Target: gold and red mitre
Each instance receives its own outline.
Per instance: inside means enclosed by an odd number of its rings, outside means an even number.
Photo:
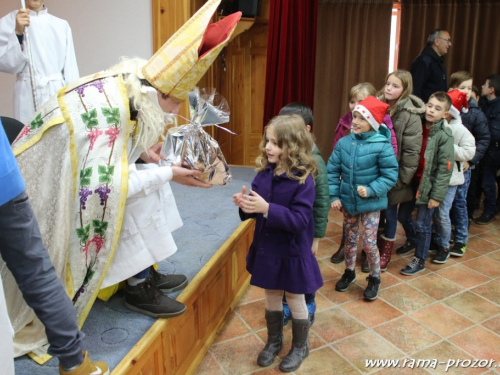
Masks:
[[[233,13],[216,23],[210,24],[212,18],[221,0],[209,0],[159,49],[143,68],[144,77],[149,82],[159,91],[178,101],[184,101],[190,92],[205,73],[218,55],[228,42],[232,33],[241,17],[241,12]]]

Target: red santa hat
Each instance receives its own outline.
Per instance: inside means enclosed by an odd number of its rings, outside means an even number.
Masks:
[[[353,112],[357,112],[361,114],[366,121],[370,124],[373,129],[378,130],[389,107],[389,104],[383,102],[373,96],[369,96],[363,100],[354,108]]]
[[[466,93],[462,92],[457,89],[453,89],[455,90],[452,90],[447,93],[450,97],[452,101],[452,105],[450,108],[449,112],[454,118],[459,119],[460,117],[460,113],[461,111],[465,113],[469,112],[468,111],[468,104],[467,97]]]

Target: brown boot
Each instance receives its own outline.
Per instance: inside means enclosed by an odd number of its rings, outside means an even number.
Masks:
[[[337,252],[332,255],[331,260],[332,263],[341,263],[343,262],[345,258],[344,247],[344,238],[342,238],[342,240],[338,250],[337,251]]]
[[[380,270],[382,271],[386,271],[389,263],[390,263],[392,252],[394,245],[394,240],[390,240],[385,237],[382,235],[377,242],[378,250],[379,248],[380,258]]]
[[[364,259],[362,264],[361,271],[364,273],[368,273],[370,272],[368,256],[365,250],[362,250],[362,255],[363,259]]]

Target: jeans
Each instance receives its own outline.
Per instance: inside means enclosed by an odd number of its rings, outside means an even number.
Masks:
[[[457,189],[451,210],[452,223],[454,224],[455,228],[455,242],[466,244],[468,240],[468,219],[467,196],[471,179],[471,168],[464,172],[464,177],[465,179],[464,184],[458,186]]]
[[[484,192],[484,215],[495,215],[496,201],[497,196],[496,187],[496,173],[499,165],[483,165],[482,187]]]
[[[78,328],[75,310],[52,264],[48,253],[43,244],[39,228],[26,192],[22,192],[19,196],[0,206],[0,252],[2,257],[20,289],[26,302],[34,311],[38,318],[44,325],[49,344],[48,353],[58,357],[63,367],[68,368],[83,363],[82,343],[84,335]]]
[[[425,261],[427,258],[430,243],[431,239],[431,220],[435,209],[429,209],[427,204],[417,205],[417,216],[415,224],[417,239],[415,253],[416,257]]]
[[[385,213],[385,232],[384,236],[388,239],[395,239],[396,235],[397,226],[398,218],[398,205],[396,204],[394,205],[390,205],[386,208]]]
[[[451,235],[451,229],[450,210],[451,210],[458,186],[449,186],[446,193],[444,200],[440,204],[434,211],[433,218],[434,223],[433,227],[435,234],[434,240],[437,245],[447,249],[449,248],[449,242]]]
[[[416,199],[416,193],[418,189],[419,183],[418,181],[412,181],[413,199],[410,201],[404,202],[399,205],[398,218],[404,229],[407,240],[415,243],[417,240],[417,236],[415,228],[412,217],[412,214],[415,207]]]

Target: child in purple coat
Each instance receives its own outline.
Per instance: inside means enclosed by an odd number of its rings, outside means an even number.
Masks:
[[[304,294],[313,293],[323,285],[322,278],[317,261],[311,251],[314,234],[313,207],[315,196],[314,179],[317,169],[311,152],[313,148],[313,139],[300,116],[277,116],[266,126],[260,146],[261,155],[256,160],[257,174],[252,183],[252,188],[248,196],[244,185],[241,192],[234,195],[233,200],[238,207],[241,219],[256,218],[254,237],[247,256],[247,269],[251,275],[251,284],[265,289],[266,318],[268,333],[267,344],[258,356],[258,364],[263,367],[271,365],[282,347],[283,327],[283,311],[282,298],[285,293],[292,315],[292,348],[280,365],[280,369],[285,372],[291,372],[297,370],[308,355],[308,340],[310,323]]]

